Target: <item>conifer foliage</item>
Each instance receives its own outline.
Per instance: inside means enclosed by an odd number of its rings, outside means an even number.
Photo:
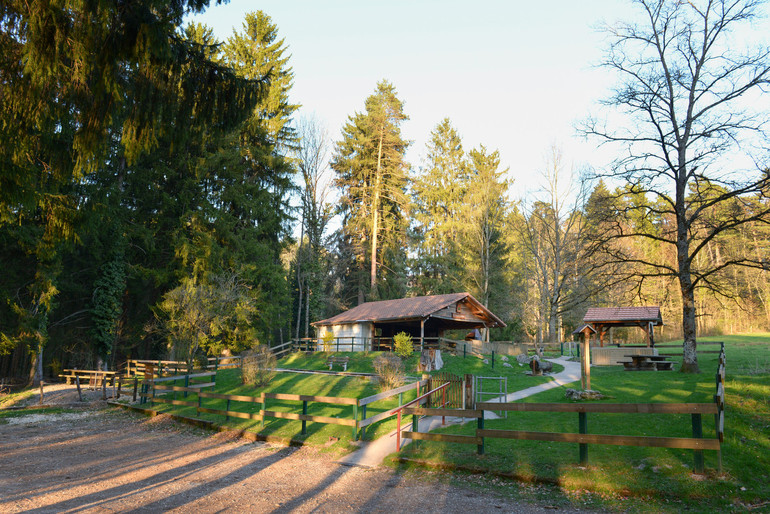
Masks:
[[[366,299],[390,298],[404,292],[404,284],[399,279],[399,271],[405,266],[405,256],[401,242],[405,234],[406,224],[405,214],[409,204],[406,191],[408,165],[405,159],[405,152],[410,143],[401,136],[401,124],[408,119],[393,85],[384,80],[377,84],[375,92],[366,99],[364,112],[350,116],[342,132],[342,138],[337,143],[331,165],[337,174],[336,184],[341,190],[340,208],[345,230],[352,238],[355,257],[354,271],[357,275],[357,295],[359,303]]]

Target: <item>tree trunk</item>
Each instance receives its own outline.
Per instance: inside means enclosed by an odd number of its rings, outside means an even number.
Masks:
[[[696,311],[695,306],[694,293],[690,283],[689,273],[686,277],[680,277],[680,282],[682,293],[682,324],[684,341],[683,342],[683,361],[680,371],[687,373],[700,373],[697,359],[696,346]]]
[[[374,196],[372,208],[372,232],[371,255],[370,284],[370,296],[372,300],[378,299],[377,290],[377,254],[379,221],[379,207],[381,180],[381,171],[382,149],[384,134],[384,125],[380,134],[378,145],[378,152],[374,188]]]
[[[296,264],[296,271],[298,294],[298,301],[295,337],[298,341],[300,332],[303,295],[303,283],[301,277],[301,269],[302,247],[304,237],[305,221],[305,206],[303,206],[303,210],[299,243],[297,251]]]
[[[33,359],[29,377],[29,385],[34,386],[38,386],[43,376],[43,345],[39,342],[37,352]]]
[[[305,319],[305,338],[309,338],[309,318],[310,300],[311,292],[309,284],[307,287],[305,304],[306,308]]]

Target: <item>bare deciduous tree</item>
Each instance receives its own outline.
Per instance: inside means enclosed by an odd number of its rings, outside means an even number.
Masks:
[[[309,336],[310,298],[314,291],[318,294],[320,274],[318,265],[323,249],[323,235],[332,213],[327,201],[330,190],[331,177],[328,166],[329,152],[329,137],[327,132],[315,118],[302,118],[297,127],[299,143],[296,153],[297,165],[302,176],[301,193],[301,222],[299,243],[296,260],[296,274],[298,297],[295,336],[299,340],[303,317],[302,310],[304,302],[305,337]]]
[[[604,27],[612,39],[604,66],[620,74],[621,83],[604,103],[626,116],[627,121],[610,126],[595,119],[587,120],[583,133],[622,147],[622,153],[606,176],[622,179],[627,185],[626,194],[643,198],[624,211],[631,216],[635,205],[645,210],[645,215],[667,220],[668,226],[661,232],[630,231],[611,234],[614,238],[641,237],[675,248],[676,262],[663,262],[636,257],[629,257],[641,276],[669,276],[677,279],[682,298],[684,353],[682,372],[699,372],[696,350],[696,288],[710,286],[710,279],[727,266],[742,265],[767,268],[767,263],[747,258],[726,261],[717,266],[698,268],[696,257],[710,242],[751,221],[767,221],[770,210],[766,201],[762,209],[749,208],[748,203],[757,198],[766,198],[770,184],[768,170],[754,164],[737,168],[738,156],[750,156],[750,141],[763,139],[767,117],[757,105],[766,100],[762,93],[770,75],[770,49],[764,48],[748,51],[739,50],[731,36],[731,30],[748,24],[756,15],[760,0],[695,0],[688,2],[669,0],[636,0],[643,19],[637,24],[621,24]],[[731,205],[739,208],[719,208]]]

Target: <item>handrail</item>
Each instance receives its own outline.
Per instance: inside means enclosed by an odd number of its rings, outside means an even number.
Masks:
[[[442,407],[446,404],[446,388],[450,387],[450,381],[434,389],[399,407],[391,412],[397,414],[397,427],[396,448],[397,452],[401,446],[401,421],[403,409],[415,403],[420,401],[434,393],[440,390],[443,390]],[[445,417],[442,415],[442,424],[445,424]]]

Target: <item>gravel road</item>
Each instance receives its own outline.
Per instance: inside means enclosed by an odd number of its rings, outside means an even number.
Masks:
[[[268,512],[417,512],[421,513],[482,512],[553,512],[547,508],[503,500],[494,494],[450,485],[437,474],[427,473],[402,474],[386,468],[370,469],[341,465],[313,448],[290,448],[248,442],[178,424],[164,416],[151,418],[93,405],[82,410],[53,414],[44,414],[28,411],[0,423],[0,512]]]

